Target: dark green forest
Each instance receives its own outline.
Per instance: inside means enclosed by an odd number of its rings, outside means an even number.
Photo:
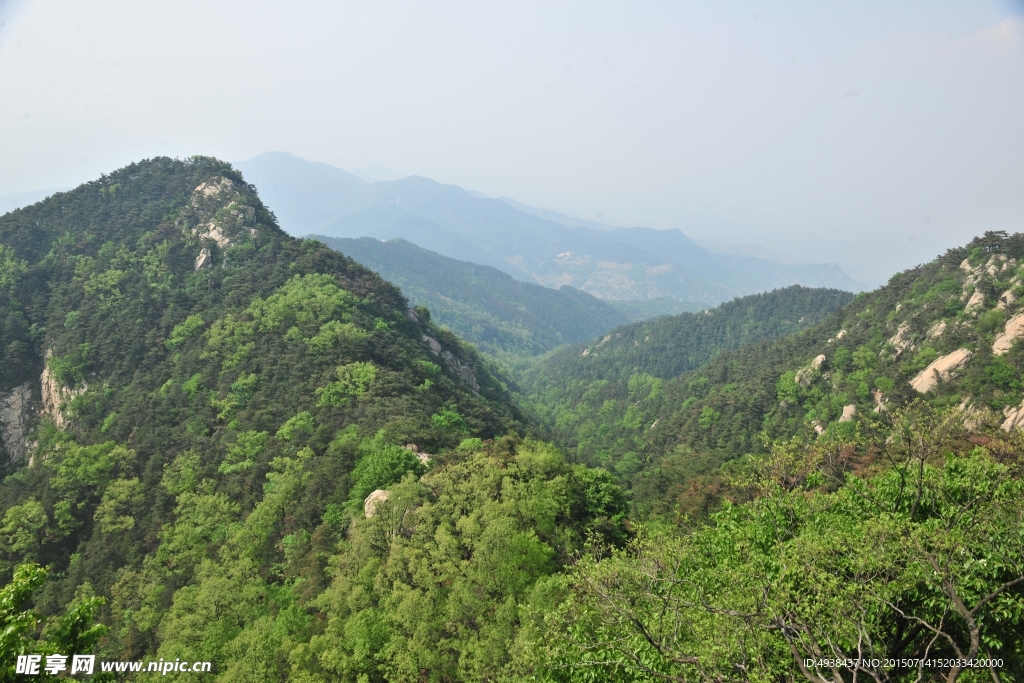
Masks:
[[[213,158],[147,160],[0,218],[0,422],[0,681],[37,680],[14,673],[17,654],[94,653],[102,660],[212,661],[209,681],[825,681],[1024,680],[1024,508],[1020,366],[1022,235],[989,233],[856,299],[837,291],[793,288],[736,300],[711,312],[632,324],[583,344],[511,364],[513,376],[495,377],[488,359],[374,272],[320,242],[289,238],[237,170]],[[553,307],[508,322],[544,339]],[[90,680],[141,680],[147,674],[99,673]]]

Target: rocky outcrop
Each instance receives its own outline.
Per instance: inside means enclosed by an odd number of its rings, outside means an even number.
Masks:
[[[1011,307],[1015,303],[1017,299],[1012,290],[1006,290],[1000,297],[996,307],[1000,310],[1006,310]]]
[[[431,353],[436,357],[440,358],[451,371],[454,375],[458,377],[471,387],[474,393],[479,393],[479,384],[471,368],[463,363],[449,351],[443,348],[439,342],[435,339],[426,334],[422,334],[422,340],[428,344]]]
[[[30,383],[26,382],[4,395],[0,396],[0,435],[9,460],[13,464],[20,463],[32,448],[28,440],[30,411],[32,393]]]
[[[941,381],[947,381],[952,373],[963,366],[972,355],[970,350],[961,348],[935,360],[911,380],[911,386],[920,393],[926,393],[932,389]]]
[[[975,290],[971,295],[965,307],[964,312],[967,314],[976,314],[978,310],[984,307],[985,301],[985,297],[983,292],[979,290]]]
[[[856,405],[852,404],[844,406],[842,414],[838,421],[841,422],[847,422],[853,420],[856,413]]]
[[[210,250],[204,247],[201,250],[195,261],[194,267],[194,271],[198,271],[202,268],[212,266],[212,258]]]
[[[963,286],[961,300],[966,300],[965,313],[975,314],[985,306],[985,295],[978,287],[979,282],[984,278],[1006,277],[1017,265],[1017,261],[1002,254],[994,254],[984,263],[972,267],[967,258],[959,266],[967,275]],[[1015,300],[1013,293],[1008,291],[1001,295],[997,307],[1004,309],[1013,304]],[[1014,276],[1010,281],[1011,285],[1019,282],[1018,277]]]
[[[237,243],[247,235],[255,239],[257,232],[250,224],[255,221],[256,213],[254,208],[244,204],[242,194],[235,186],[234,181],[222,176],[217,176],[201,184],[193,192],[187,208],[179,218],[178,223],[179,227],[202,240],[209,240],[216,244],[220,250]],[[195,261],[195,271],[212,265],[212,255],[208,247],[203,247]]]
[[[1024,314],[1017,314],[1009,319],[1005,324],[1003,332],[997,335],[993,343],[992,351],[994,355],[1004,355],[1010,350],[1014,342],[1024,334]]]
[[[387,501],[389,497],[389,493],[387,490],[377,489],[367,496],[364,500],[364,516],[369,519],[375,515],[379,505]]]
[[[420,450],[416,444],[406,444],[403,448],[410,451],[415,455],[422,465],[426,466],[430,463],[432,459],[430,455]]]
[[[884,394],[879,390],[875,389],[872,393],[872,397],[875,402],[875,407],[873,412],[878,413],[886,412],[888,409]]]
[[[927,332],[927,337],[930,339],[935,339],[941,336],[944,332],[947,326],[946,321],[940,320],[932,325]]]
[[[910,326],[908,322],[902,322],[897,329],[896,333],[888,340],[888,344],[894,349],[891,357],[894,361],[907,349],[911,347],[913,342],[913,337]]]
[[[825,354],[820,354],[814,358],[809,366],[798,370],[795,376],[795,382],[799,385],[805,388],[809,387],[816,373],[820,370],[826,359]]]
[[[847,333],[847,330],[841,329],[834,338],[828,339],[826,343],[831,343],[835,341],[839,341],[845,337]]]
[[[85,392],[89,386],[84,382],[74,389],[62,386],[52,374],[48,365],[46,365],[40,378],[43,410],[43,414],[49,415],[58,428],[63,428],[66,423],[66,418],[63,411],[65,405],[77,396]],[[52,356],[52,352],[48,350],[44,356],[47,360]]]
[[[1003,430],[1008,431],[1015,429],[1024,429],[1024,400],[1020,405],[1004,407],[1003,414],[1005,419],[1001,426]]]

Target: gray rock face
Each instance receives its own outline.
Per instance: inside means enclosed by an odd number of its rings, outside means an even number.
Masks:
[[[421,339],[428,344],[431,353],[436,357],[440,358],[451,371],[455,375],[460,378],[470,386],[475,393],[479,393],[479,385],[471,368],[465,365],[455,356],[449,351],[443,348],[438,341],[429,335],[423,334]]]
[[[28,441],[30,409],[32,394],[30,383],[26,382],[4,395],[0,396],[0,435],[5,449],[12,464],[20,463],[24,459],[32,446]]]
[[[194,270],[197,271],[204,267],[209,267],[212,263],[212,259],[210,250],[204,247],[201,250],[195,261]]]
[[[926,393],[936,386],[939,382],[948,380],[951,374],[965,365],[972,355],[970,350],[961,348],[938,358],[929,365],[911,380],[911,386],[920,393]]]
[[[1010,351],[1014,342],[1022,336],[1024,336],[1024,314],[1017,314],[1012,317],[1006,322],[1003,332],[997,335],[992,346],[993,355],[1003,355]]]
[[[40,378],[43,414],[50,416],[57,428],[63,428],[67,420],[63,412],[64,405],[86,391],[89,386],[83,381],[80,386],[74,389],[63,386],[62,387],[46,365]],[[47,350],[43,357],[48,360],[52,355],[52,350]]]
[[[893,350],[891,357],[894,360],[900,356],[905,350],[912,347],[913,339],[911,328],[908,322],[902,322],[899,326],[895,334],[887,341]]]
[[[367,518],[371,518],[376,514],[376,510],[379,505],[387,501],[389,497],[389,493],[387,490],[377,489],[367,496],[364,500],[364,516]]]

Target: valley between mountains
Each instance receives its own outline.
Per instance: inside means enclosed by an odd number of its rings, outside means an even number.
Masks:
[[[677,231],[596,228],[512,202],[478,197],[422,178],[376,184],[272,154],[234,166],[209,157],[144,160],[0,218],[0,681],[26,680],[14,671],[18,655],[93,654],[105,660],[183,659],[213,662],[208,681],[831,681],[1024,680],[1024,234],[988,233],[859,295],[845,275],[824,265],[794,269],[748,257],[712,258]],[[319,200],[271,207],[297,187]]]

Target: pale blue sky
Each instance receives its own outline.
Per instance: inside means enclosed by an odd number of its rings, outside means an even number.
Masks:
[[[805,260],[838,262],[854,276],[874,284],[986,229],[1024,229],[1024,4],[1006,1],[708,2],[290,2],[0,0],[0,195],[50,186],[71,186],[148,155],[210,154],[235,161],[276,149],[350,169],[378,165],[608,223],[678,229],[699,238],[760,244]]]

